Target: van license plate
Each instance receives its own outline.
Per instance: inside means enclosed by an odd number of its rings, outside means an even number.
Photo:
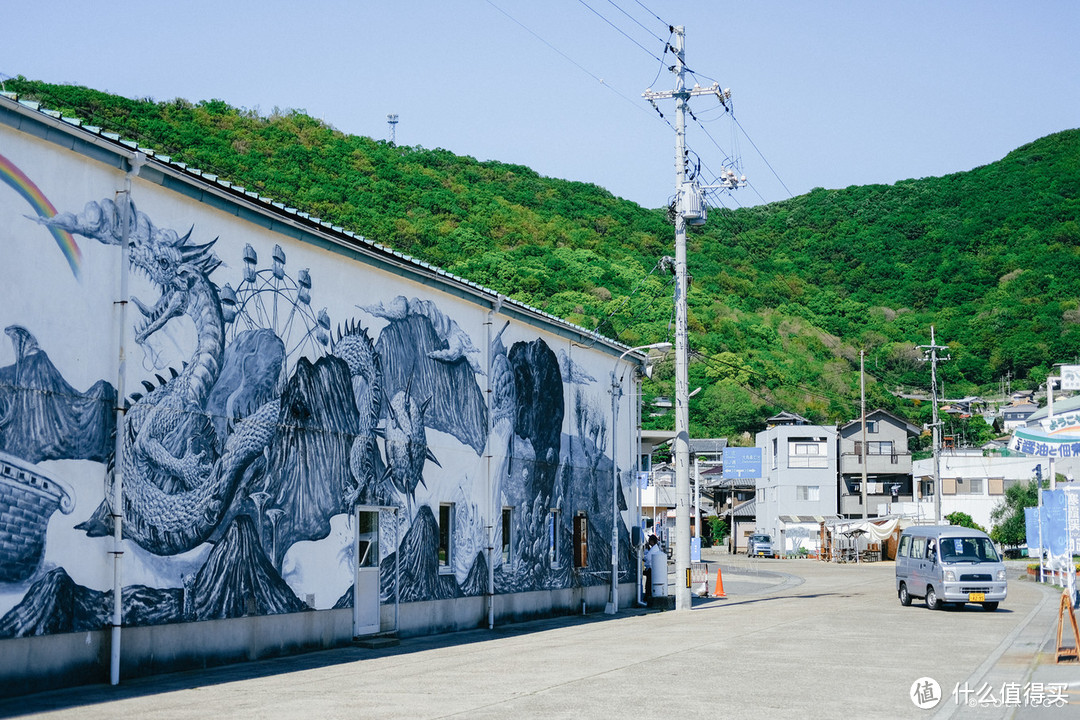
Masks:
[[[985,602],[985,593],[969,593],[969,599],[968,597],[969,602]]]

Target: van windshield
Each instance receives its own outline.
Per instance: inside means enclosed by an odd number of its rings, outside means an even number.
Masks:
[[[987,537],[950,537],[941,539],[941,561],[950,563],[967,562],[977,563],[982,562],[1000,562],[999,556],[992,542]]]

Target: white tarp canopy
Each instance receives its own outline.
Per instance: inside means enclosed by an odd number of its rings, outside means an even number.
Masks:
[[[909,519],[897,517],[874,520],[839,520],[828,524],[828,529],[835,534],[853,535],[866,534],[875,541],[882,542],[892,535],[898,528],[902,529],[912,524]]]

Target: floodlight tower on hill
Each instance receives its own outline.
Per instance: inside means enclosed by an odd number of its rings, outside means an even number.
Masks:
[[[389,127],[389,141],[391,145],[396,144],[396,125],[398,122],[398,114],[394,113],[387,114],[387,120]]]
[[[686,65],[684,48],[685,30],[683,26],[673,27],[675,64],[672,69],[676,77],[674,91],[646,91],[642,96],[654,104],[657,99],[674,99],[676,103],[676,134],[675,157],[676,179],[675,244],[674,272],[675,276],[674,298],[676,322],[675,423],[674,456],[675,461],[676,539],[675,557],[676,563],[675,610],[689,610],[691,606],[690,563],[690,516],[688,380],[687,303],[688,278],[686,256],[686,224],[704,225],[707,211],[701,186],[687,179],[685,129],[688,100],[693,96],[716,95],[725,107],[731,91],[721,91],[717,83],[708,88],[697,87],[687,90],[685,86]],[[722,176],[720,187],[732,189],[740,184],[732,171]]]

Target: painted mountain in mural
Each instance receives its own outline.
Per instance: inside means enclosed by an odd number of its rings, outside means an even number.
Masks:
[[[179,588],[153,588],[142,585],[124,587],[122,592],[124,624],[129,626],[142,625],[156,625],[184,621],[184,590]],[[110,608],[112,592],[107,592],[107,604]]]
[[[0,637],[21,637],[57,633],[99,630],[108,627],[111,621],[112,591],[99,591],[76,584],[63,568],[54,568],[34,583],[21,602],[0,619]],[[159,589],[136,585],[123,588],[123,622],[126,626],[163,624],[182,621],[183,589]]]
[[[234,520],[197,575],[191,589],[192,599],[190,610],[196,620],[203,620],[296,612],[308,609],[281,577],[260,546],[254,524],[248,516],[238,516]]]
[[[106,601],[108,593],[92,590],[75,583],[63,568],[56,568],[34,583],[21,602],[0,619],[0,637],[19,637],[66,632],[74,632],[103,629],[108,623],[111,604]]]
[[[345,361],[334,356],[324,356],[313,362],[301,357],[281,397],[282,419],[278,441],[271,450],[266,491],[273,496],[267,508],[287,510],[276,526],[278,555],[273,561],[279,562],[287,549],[296,541],[326,538],[330,530],[329,520],[334,515],[345,511],[345,498],[357,485],[350,472],[350,450],[359,428],[359,414],[353,400],[348,366]]]
[[[229,424],[255,413],[261,405],[275,397],[286,353],[283,341],[267,328],[242,331],[225,348],[224,361],[220,374],[207,398],[206,410],[213,422],[221,451],[229,432]]]
[[[23,327],[14,325],[4,329],[14,345],[16,359],[15,364],[0,368],[0,450],[32,463],[60,459],[82,459],[105,461],[111,454],[115,419],[114,412],[116,392],[108,382],[99,381],[83,394],[68,383],[39,346],[35,337]]]
[[[452,598],[461,595],[453,574],[439,574],[438,555],[439,528],[431,509],[426,505],[420,507],[411,527],[402,540],[398,550],[402,557],[399,571],[395,568],[397,561],[396,553],[389,554],[380,565],[380,573],[382,593],[382,602],[394,602],[394,577],[399,572],[402,585],[400,602]]]
[[[468,574],[460,587],[461,593],[466,596],[476,596],[486,594],[488,586],[488,565],[486,557],[483,552],[478,552]]]

